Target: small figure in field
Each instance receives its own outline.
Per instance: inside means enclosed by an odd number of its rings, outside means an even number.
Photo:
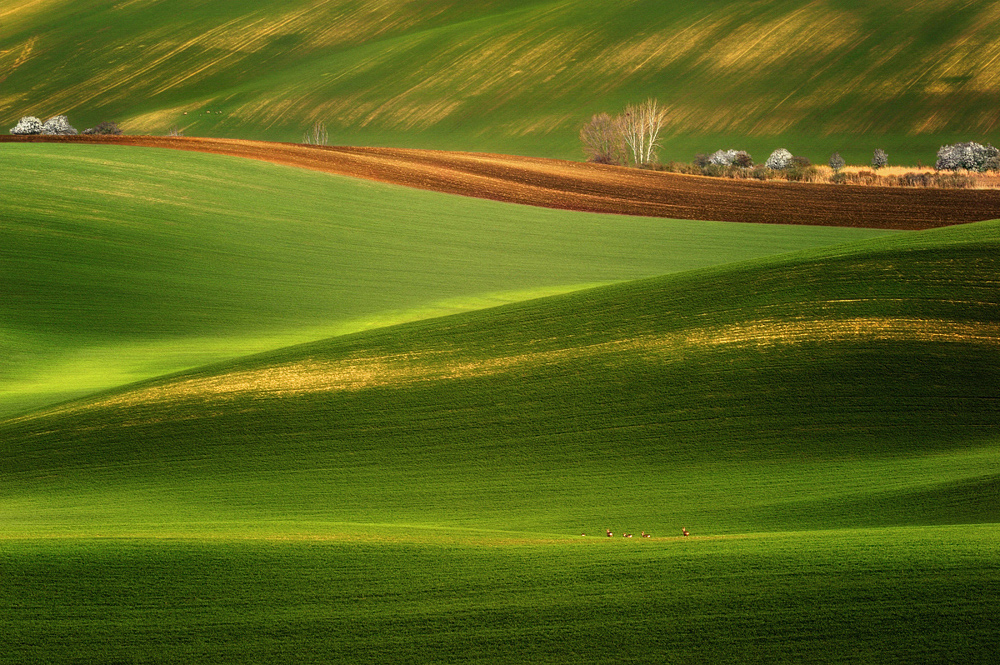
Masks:
[[[631,538],[633,537],[632,534],[624,533],[621,535],[625,538]]]
[[[612,538],[614,534],[609,530],[606,530],[607,534],[607,537]]]
[[[580,535],[585,537],[587,535],[584,533],[580,533],[582,534]]]
[[[641,531],[641,537],[646,538],[651,538],[651,534],[647,534],[645,531]]]
[[[685,537],[689,536],[689,533],[687,529],[686,528],[682,528],[682,533]]]

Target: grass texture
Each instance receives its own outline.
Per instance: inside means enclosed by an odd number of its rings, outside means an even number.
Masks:
[[[5,188],[0,209],[0,342],[6,352],[0,362],[0,415],[69,397],[218,360],[358,330],[620,281],[878,235],[873,231],[742,225],[591,215],[500,204],[387,186],[245,160],[163,150],[114,147],[5,144],[0,169]]]
[[[655,96],[671,111],[662,158],[689,161],[695,153],[733,147],[750,150],[760,162],[778,146],[824,163],[836,149],[851,163],[868,163],[875,147],[887,149],[892,164],[931,163],[940,144],[963,140],[987,141],[1000,125],[994,101],[1000,88],[995,66],[999,24],[996,3],[821,0],[804,5],[790,0],[762,3],[637,0],[633,2],[498,0],[476,3],[279,0],[258,8],[233,0],[203,1],[21,0],[0,9],[0,120],[12,126],[20,116],[65,113],[81,128],[114,118],[132,132],[165,134],[173,126],[189,134],[298,141],[315,121],[325,122],[335,143],[468,149],[580,158],[577,130],[596,111],[619,111],[624,104]]]
[[[422,663],[609,662],[986,662],[998,645],[1000,581],[995,527],[935,527],[863,532],[811,532],[739,538],[628,542],[587,539],[535,541],[463,540],[446,536],[292,541],[108,540],[3,542],[0,546],[0,603],[5,645],[0,662],[254,663],[405,662]]]
[[[998,363],[997,221],[871,240],[637,281],[333,338],[166,377],[2,422],[0,511],[3,629],[11,645],[2,657],[150,662],[407,660],[412,662],[609,661],[814,662],[988,660],[997,648]],[[605,538],[603,529],[652,532],[653,539]]]

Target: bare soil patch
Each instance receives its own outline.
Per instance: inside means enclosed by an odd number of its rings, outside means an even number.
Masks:
[[[429,190],[528,205],[593,212],[718,221],[816,225],[916,230],[1000,218],[1000,190],[899,188],[734,180],[640,170],[559,160],[493,154],[386,148],[317,146],[214,138],[126,136],[113,137],[3,136],[0,142],[57,142],[120,145],[187,150],[242,157]]]

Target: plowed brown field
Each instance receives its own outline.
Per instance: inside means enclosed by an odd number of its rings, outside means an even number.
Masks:
[[[314,146],[214,138],[133,136],[101,137],[0,136],[2,142],[63,142],[120,145],[187,150],[243,157],[349,176],[454,194],[546,207],[607,213],[721,221],[842,226],[916,230],[1000,218],[1000,189],[927,189],[748,181],[674,174],[547,159],[491,154],[384,148]]]

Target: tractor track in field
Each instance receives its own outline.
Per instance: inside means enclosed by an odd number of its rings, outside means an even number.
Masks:
[[[683,219],[916,230],[1000,218],[1000,189],[943,189],[767,182],[685,175],[550,159],[493,154],[412,149],[321,146],[214,138],[131,136],[106,137],[4,136],[0,142],[39,142],[101,144],[184,150],[242,157],[336,174],[452,194],[559,209]]]

